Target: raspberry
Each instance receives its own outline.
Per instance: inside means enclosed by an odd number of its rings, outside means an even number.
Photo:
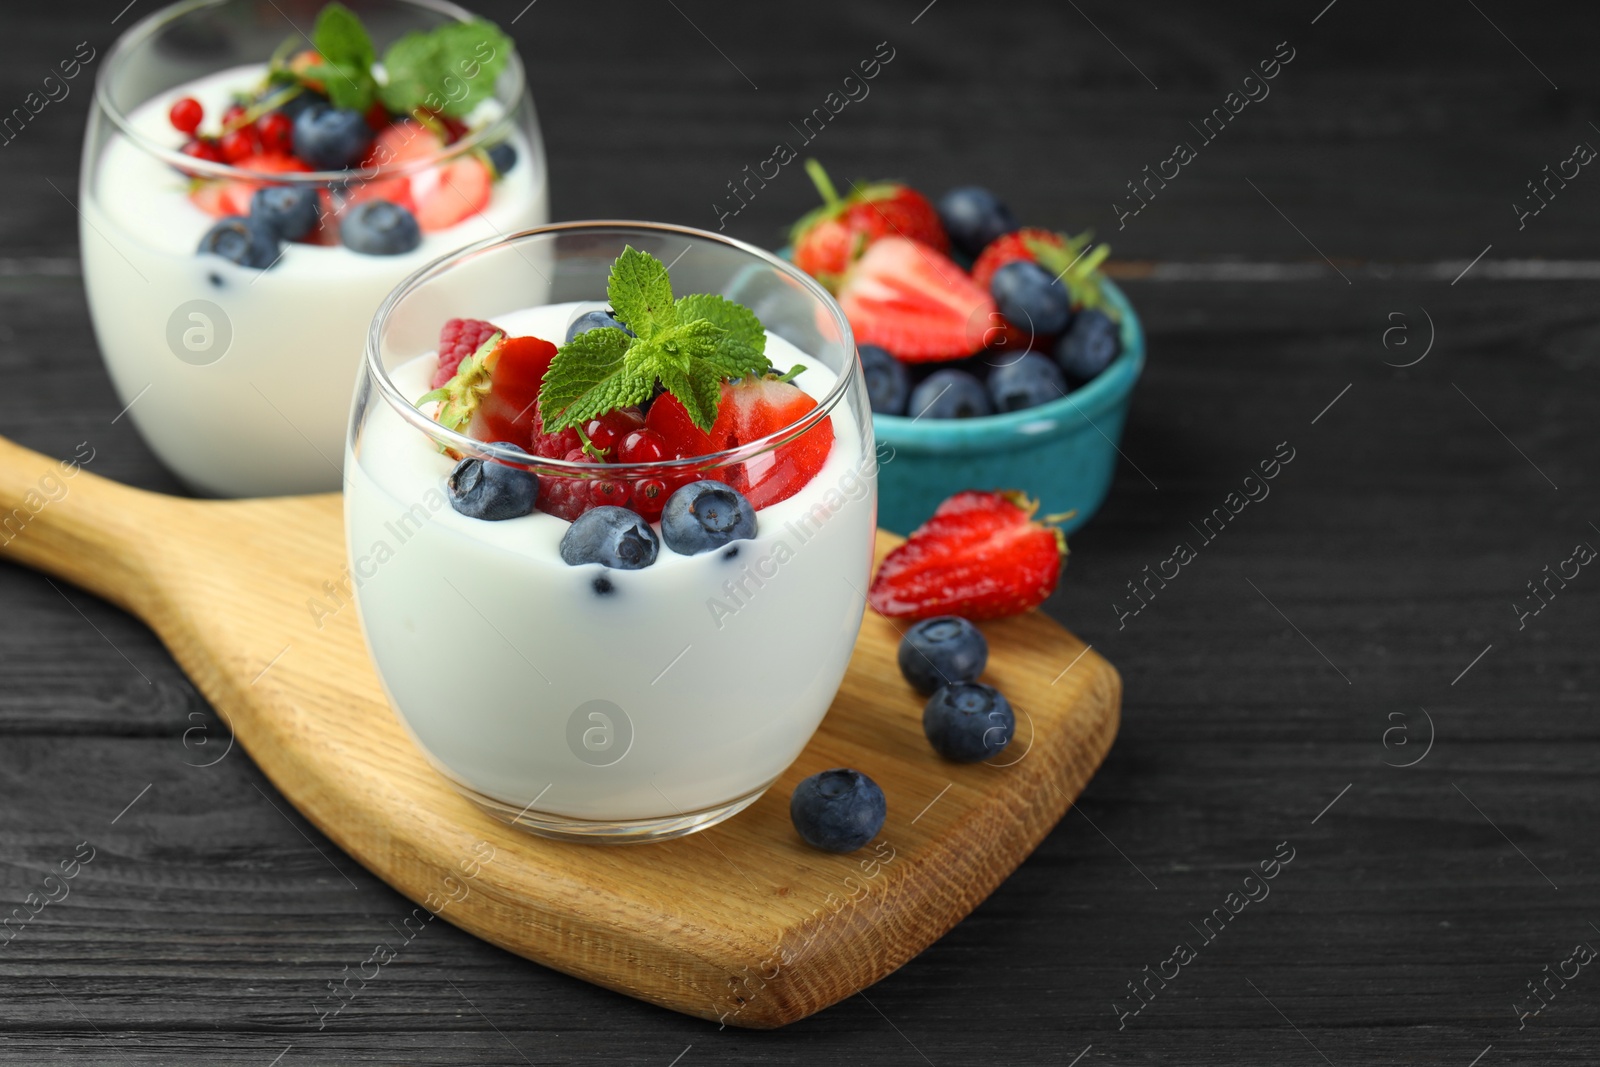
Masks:
[[[500,328],[485,320],[459,319],[449,319],[440,332],[438,351],[438,366],[430,383],[433,388],[439,388],[450,381],[462,361],[473,354],[489,337],[498,332],[505,333]]]

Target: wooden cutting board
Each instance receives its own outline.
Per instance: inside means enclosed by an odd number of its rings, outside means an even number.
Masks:
[[[937,758],[921,733],[921,701],[898,674],[896,625],[868,611],[849,672],[821,728],[800,758],[756,804],[720,826],[673,842],[596,847],[548,841],[503,826],[460,797],[431,769],[392,714],[368,658],[353,605],[316,625],[308,604],[346,565],[338,495],[223,502],[189,500],[133,490],[0,440],[0,556],[38,568],[118,604],[148,622],[282,794],[338,846],[407,897],[470,933],[537,962],[643,1000],[730,1025],[770,1029],[803,1018],[872,984],[901,966],[964,918],[1036,847],[1088,781],[1113,742],[1122,686],[1115,668],[1039,612],[984,625],[992,650],[987,680],[1004,690],[1019,712],[1017,738],[992,764],[958,765]],[[851,766],[872,775],[888,796],[888,819],[878,840],[854,855],[832,855],[805,847],[790,825],[787,798],[800,778],[833,766]],[[880,532],[880,554],[899,541]]]

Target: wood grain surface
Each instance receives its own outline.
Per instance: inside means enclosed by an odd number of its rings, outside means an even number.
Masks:
[[[1520,630],[1512,605],[1600,522],[1594,475],[1600,468],[1600,188],[1590,167],[1521,230],[1511,203],[1594,131],[1600,84],[1591,6],[1563,0],[1062,3],[872,2],[631,4],[479,0],[527,56],[550,158],[555,218],[636,217],[716,228],[715,204],[885,39],[897,56],[810,146],[837,178],[902,176],[934,192],[971,180],[995,185],[1027,222],[1107,238],[1151,340],[1110,499],[1074,541],[1065,581],[1044,609],[1115,662],[1127,684],[1117,744],[1072,811],[969,919],[866,993],[775,1032],[711,1026],[546,970],[436,921],[325,1027],[316,1013],[414,907],[307,824],[237,748],[225,756],[228,732],[154,635],[134,616],[29,569],[0,564],[0,915],[22,903],[86,839],[99,855],[0,955],[0,1064],[41,1065],[571,1064],[1089,1067],[1131,1065],[1592,1065],[1600,1055],[1600,982],[1588,967],[1525,1026],[1512,1007],[1595,930],[1600,588],[1587,569]],[[0,153],[0,433],[51,456],[94,447],[90,470],[145,489],[177,489],[120,412],[89,329],[78,260],[77,177],[88,90],[81,78]],[[0,108],[16,107],[81,40],[103,49],[154,1],[102,3],[11,6],[0,19]],[[1121,230],[1111,207],[1283,40],[1298,52],[1271,88]],[[1285,439],[1298,458],[1146,607],[1121,626],[1113,606]],[[1135,1017],[1127,984],[1153,969],[1285,839],[1297,858]],[[789,166],[726,229],[769,245],[816,199],[803,174]],[[275,0],[303,20],[316,0]]]
[[[902,678],[895,660],[901,628],[869,613],[839,694],[803,754],[752,807],[720,825],[675,842],[609,847],[548,841],[504,826],[467,802],[430,767],[387,704],[353,610],[316,617],[306,606],[346,561],[339,495],[206,503],[130,489],[0,439],[0,512],[14,521],[0,552],[124,607],[148,622],[279,792],[333,842],[418,905],[405,930],[442,918],[487,941],[575,976],[678,1011],[731,1025],[767,1029],[803,1018],[879,981],[961,920],[1032,851],[1090,779],[1115,737],[1122,682],[1109,663],[1037,611],[986,626],[992,657],[984,678],[1006,691],[1020,717],[1014,745],[980,766],[939,760],[921,734],[921,699]],[[892,812],[877,840],[857,854],[838,856],[806,847],[789,824],[788,796],[800,778],[839,765],[864,770],[883,788]],[[387,945],[341,981],[324,1019],[374,981],[401,945]],[[902,539],[880,532],[879,558]],[[1050,682],[1038,668],[1046,663],[1061,668]],[[71,895],[61,877],[46,888]]]

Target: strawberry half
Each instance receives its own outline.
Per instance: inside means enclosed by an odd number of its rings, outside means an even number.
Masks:
[[[247,216],[250,212],[250,202],[254,192],[269,183],[240,179],[197,179],[192,182],[189,197],[192,203],[208,214],[216,217]],[[270,154],[258,154],[242,158],[231,164],[237,168],[264,173],[284,173],[305,172],[310,169],[306,164],[294,157]]]
[[[493,344],[492,336],[461,364],[449,382],[419,399],[418,404],[436,400],[442,401],[436,418],[441,424],[484,442],[508,442],[530,452],[537,428],[537,396],[544,377],[558,350],[555,345],[535,337],[510,337]]]
[[[1021,613],[1042,603],[1056,587],[1067,548],[1061,530],[1032,520],[1038,504],[1019,493],[966,491],[947,498],[904,544],[887,554],[868,592],[868,603],[877,612],[888,617],[918,620],[951,613],[978,621]]]
[[[724,384],[717,418],[709,434],[718,449],[733,448],[775,434],[796,423],[818,406],[816,400],[796,386],[773,377],[760,377]],[[830,417],[825,417],[797,438],[777,448],[747,460],[730,471],[727,480],[748,499],[757,511],[794,495],[822,470],[835,437]]]
[[[887,182],[855,187],[850,197],[841,198],[818,161],[807,160],[806,168],[825,203],[803,217],[791,228],[794,263],[833,291],[844,273],[869,245],[881,238],[893,236],[919,241],[941,252],[948,252],[949,242],[934,206],[921,194],[903,184]]]
[[[1036,247],[1066,248],[1067,243],[1059,234],[1040,228],[1025,228],[997,238],[984,248],[973,265],[971,274],[974,281],[985,293],[989,291],[994,273],[1001,267],[1011,262],[1022,261],[1039,262]]]
[[[904,362],[921,362],[962,358],[984,347],[988,330],[1000,321],[997,306],[987,291],[976,285],[958,265],[934,248],[900,237],[886,237],[874,242],[846,276],[837,297],[849,320],[858,343],[880,346]]]

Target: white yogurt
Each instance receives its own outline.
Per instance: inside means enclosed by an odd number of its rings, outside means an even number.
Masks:
[[[677,555],[663,544],[653,566],[632,572],[563,564],[557,546],[570,523],[543,513],[497,523],[466,518],[450,508],[443,485],[453,463],[376,395],[355,454],[347,457],[346,521],[352,573],[367,641],[392,704],[438,767],[461,784],[504,804],[577,819],[624,821],[670,818],[721,805],[764,788],[799,755],[832,702],[852,653],[863,611],[875,530],[875,467],[847,403],[832,409],[834,441],[824,468],[798,494],[758,512],[758,535],[733,554]],[[510,334],[559,339],[579,305],[563,303],[491,317]],[[835,382],[833,373],[779,337],[768,335],[768,353],[776,366],[807,365],[795,383],[820,399]],[[409,397],[424,394],[436,359],[429,354],[399,368],[391,377]],[[601,575],[614,587],[608,596],[594,591]]]
[[[146,441],[168,467],[201,493],[226,496],[269,495],[338,489],[350,394],[368,326],[380,302],[404,277],[435,258],[475,241],[544,224],[549,219],[543,155],[515,130],[516,165],[494,187],[486,211],[444,231],[426,234],[418,248],[400,256],[368,256],[342,248],[289,243],[276,265],[262,272],[214,256],[194,254],[200,239],[216,220],[188,201],[185,178],[120,133],[112,133],[93,174],[85,173],[80,234],[85,278],[96,336],[119,396]],[[210,129],[234,90],[258,84],[265,68],[251,66],[220,72],[153,98],[129,115],[134,127],[162,144],[181,140],[166,117],[172,102],[186,94],[202,101]]]

